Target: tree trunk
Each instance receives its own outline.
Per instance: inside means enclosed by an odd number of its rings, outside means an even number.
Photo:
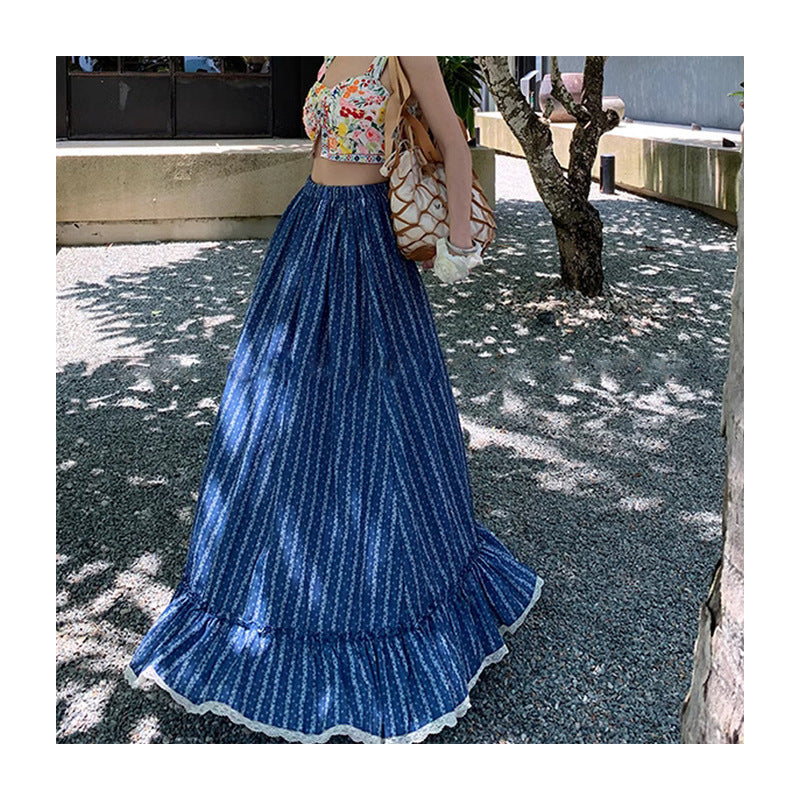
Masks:
[[[744,540],[743,516],[744,474],[743,453],[744,423],[743,415],[744,372],[743,339],[744,316],[743,285],[744,281],[743,158],[738,180],[738,205],[737,262],[731,299],[730,354],[729,369],[723,393],[722,432],[726,438],[726,476],[723,503],[723,540],[722,555],[716,567],[708,598],[701,607],[691,686],[681,709],[681,741],[685,743],[744,743]]]
[[[584,93],[581,103],[577,104],[565,89],[554,56],[552,76],[553,96],[577,118],[570,146],[570,163],[567,173],[554,155],[549,122],[536,114],[523,97],[511,74],[505,56],[478,56],[477,60],[498,108],[523,149],[536,189],[552,217],[559,248],[562,280],[566,286],[589,296],[601,294],[603,286],[602,255],[602,223],[597,211],[588,200],[591,183],[591,169],[595,160],[600,136],[620,122],[616,112],[602,110],[603,73],[605,57],[587,57],[584,72]]]
[[[567,218],[554,215],[553,220],[559,249],[562,281],[567,288],[575,289],[588,296],[595,296],[601,293],[603,288],[603,273],[601,264],[602,248],[602,222],[597,211],[587,200],[576,204]]]

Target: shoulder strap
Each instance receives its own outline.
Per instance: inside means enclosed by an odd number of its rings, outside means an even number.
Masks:
[[[325,56],[323,63],[320,67],[317,74],[317,81],[321,81],[327,71],[327,69],[334,57],[332,56]]]
[[[375,56],[367,73],[373,77],[379,78],[383,70],[385,64],[388,58],[387,56]]]

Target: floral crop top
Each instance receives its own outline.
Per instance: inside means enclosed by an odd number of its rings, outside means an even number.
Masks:
[[[388,56],[375,56],[364,74],[345,79],[331,87],[323,86],[322,81],[329,65],[334,57],[327,55],[317,74],[317,79],[308,92],[303,109],[303,123],[307,134],[313,143],[312,158],[319,144],[319,155],[330,160],[380,164],[384,163],[384,124],[387,100],[391,91],[379,80]]]

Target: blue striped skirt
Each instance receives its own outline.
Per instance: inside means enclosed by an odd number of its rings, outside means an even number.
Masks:
[[[216,712],[253,730],[292,741],[321,742],[338,733],[362,742],[417,742],[451,724],[470,708],[469,691],[483,669],[509,652],[502,635],[517,629],[538,598],[543,581],[476,520],[458,413],[426,290],[416,264],[399,254],[391,225],[386,183],[349,186],[316,184],[309,178],[284,210],[270,241],[241,330],[211,434],[183,575],[171,600],[137,648],[125,673],[133,686],[149,677],[191,713]]]

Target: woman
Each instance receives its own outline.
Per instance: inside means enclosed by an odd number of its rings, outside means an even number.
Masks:
[[[385,57],[326,57],[307,96],[302,118],[313,142],[311,175],[284,211],[269,244],[228,373],[209,446],[184,573],[171,602],[138,646],[126,673],[133,686],[147,674],[192,713],[215,712],[253,729],[291,741],[322,742],[339,733],[361,742],[417,742],[451,724],[470,708],[469,691],[483,669],[509,651],[501,635],[517,628],[538,598],[543,580],[521,563],[475,518],[459,419],[427,295],[417,265],[399,254],[391,225],[386,180],[380,171],[389,85]],[[444,257],[459,269],[472,245],[469,223],[472,160],[435,57],[399,58],[446,163],[451,238]]]

